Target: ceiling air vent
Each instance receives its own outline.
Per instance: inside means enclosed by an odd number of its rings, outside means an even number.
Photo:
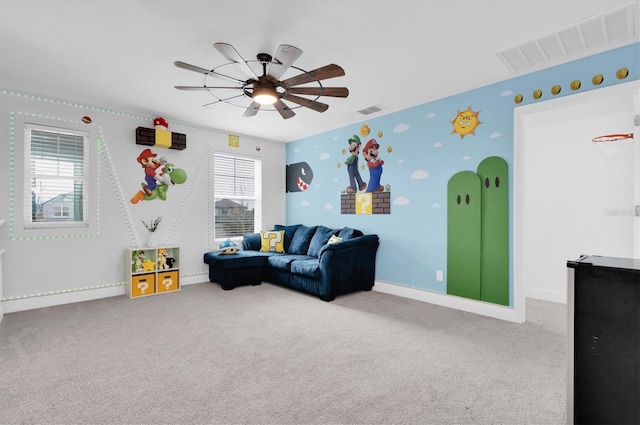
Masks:
[[[356,111],[364,115],[367,115],[381,111],[382,109],[380,106],[374,105],[367,108]]]
[[[576,23],[557,31],[503,50],[496,53],[509,69],[514,72],[528,72],[534,69],[557,64],[592,54],[598,51],[604,51],[640,40],[640,22],[638,1],[628,5]]]

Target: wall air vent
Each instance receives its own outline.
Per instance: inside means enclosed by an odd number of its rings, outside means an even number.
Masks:
[[[505,49],[496,53],[509,69],[514,72],[528,72],[582,57],[635,42],[640,40],[640,18],[639,3],[635,2],[628,5],[579,22],[559,30]]]
[[[367,115],[381,111],[382,109],[380,106],[374,105],[367,108],[366,108],[356,111],[364,115]]]

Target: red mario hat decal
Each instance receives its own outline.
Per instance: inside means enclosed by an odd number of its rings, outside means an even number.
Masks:
[[[168,128],[168,124],[164,118],[158,117],[154,119],[153,123],[157,130],[158,126],[159,127],[162,129],[166,129]]]

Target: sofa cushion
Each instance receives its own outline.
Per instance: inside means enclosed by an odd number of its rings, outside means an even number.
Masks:
[[[204,263],[208,264],[217,269],[225,270],[254,267],[262,267],[266,262],[268,257],[276,254],[262,253],[255,251],[239,251],[234,254],[223,254],[217,251],[204,253]]]
[[[290,265],[290,269],[292,273],[306,276],[312,278],[316,279],[321,277],[321,274],[319,264],[319,260],[314,258],[315,259],[301,259],[293,261]]]
[[[283,253],[285,252],[284,245],[284,240],[285,230],[277,230],[272,231],[260,231],[261,243],[260,252],[268,252]]]
[[[310,242],[308,250],[306,254],[313,257],[317,257],[321,248],[325,245],[334,234],[338,233],[339,229],[331,229],[321,225],[317,227],[317,228]]]
[[[289,271],[290,269],[291,263],[297,260],[305,260],[311,258],[305,255],[283,254],[285,255],[280,255],[273,255],[267,258],[267,263],[268,267]]]
[[[281,225],[275,225],[274,230],[285,230],[284,243],[284,248],[285,252],[290,252],[290,248],[291,242],[296,232],[297,228],[301,226],[302,225],[298,224],[294,225],[287,225],[289,226]]]
[[[349,227],[345,227],[336,235],[344,240],[347,240],[356,237],[361,236],[364,234],[360,231]]]
[[[309,227],[300,225],[296,230],[290,245],[288,252],[292,254],[307,255],[309,245],[314,234],[317,226]]]

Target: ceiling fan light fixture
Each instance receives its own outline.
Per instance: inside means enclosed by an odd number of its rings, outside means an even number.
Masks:
[[[277,101],[279,97],[276,91],[267,87],[258,87],[254,90],[252,98],[254,102],[264,105],[272,105]]]

